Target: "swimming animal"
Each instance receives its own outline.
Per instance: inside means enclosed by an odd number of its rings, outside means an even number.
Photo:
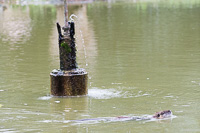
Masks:
[[[153,116],[153,118],[160,119],[167,118],[172,116],[172,111],[170,110],[163,110],[165,111],[156,112]]]
[[[73,121],[80,122],[84,122],[85,120],[85,122],[89,121],[87,122],[92,121],[124,121],[139,120],[148,120],[159,119],[170,118],[172,115],[172,111],[170,110],[163,110],[165,111],[156,112],[154,115],[150,116],[135,116],[131,117],[127,116],[111,117],[96,118],[86,119],[75,120]]]

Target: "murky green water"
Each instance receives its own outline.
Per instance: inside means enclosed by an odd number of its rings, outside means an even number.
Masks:
[[[88,96],[72,98],[53,98],[49,96],[50,92],[50,82],[49,73],[55,68],[59,68],[56,23],[58,20],[63,25],[63,5],[27,5],[21,6],[13,3],[0,5],[0,106],[0,132],[69,132],[154,132],[191,132],[195,133],[200,132],[200,119],[199,115],[200,105],[200,8],[200,0],[157,1],[153,0],[148,2],[138,1],[125,1],[97,2],[81,5],[70,5],[69,12],[78,16],[78,21],[75,17],[76,27],[77,44],[78,54],[77,52],[79,66],[86,69],[89,74],[89,92]],[[106,122],[99,121],[89,122],[70,122],[69,120],[83,119],[100,117],[131,116],[142,116],[146,114],[150,115],[157,111],[166,109],[171,109],[176,118],[169,120],[146,122],[148,121]]]

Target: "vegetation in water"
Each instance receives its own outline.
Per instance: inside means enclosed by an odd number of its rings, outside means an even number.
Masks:
[[[71,51],[71,48],[69,46],[66,42],[62,42],[61,45],[66,51],[68,53],[72,52]]]

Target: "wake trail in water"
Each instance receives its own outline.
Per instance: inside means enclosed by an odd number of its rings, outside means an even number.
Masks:
[[[122,122],[139,121],[143,121],[143,123],[150,122],[154,122],[152,121],[157,122],[166,121],[170,120],[171,123],[172,119],[176,118],[178,116],[172,115],[172,116],[168,118],[158,119],[152,117],[152,115],[144,115],[142,116],[131,116],[133,117],[128,116],[112,117],[105,117],[91,118],[75,120],[66,120],[62,121],[56,120],[47,120],[39,121],[37,122],[48,123],[53,123],[51,122],[58,123],[68,123],[73,125],[88,124],[94,124],[103,123],[118,122]]]

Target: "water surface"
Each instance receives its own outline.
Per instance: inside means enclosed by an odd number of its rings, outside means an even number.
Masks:
[[[77,57],[79,66],[86,69],[89,74],[89,79],[88,86],[89,92],[88,96],[65,98],[60,98],[50,97],[50,81],[49,74],[54,68],[59,68],[57,34],[55,22],[59,21],[63,26],[63,5],[57,4],[32,4],[5,3],[0,5],[0,89],[0,132],[79,132],[171,132],[200,132],[199,102],[200,86],[200,74],[199,70],[200,62],[200,3],[198,0],[166,1],[120,1],[96,2],[84,4],[69,5],[69,14],[75,14],[78,18],[74,18],[76,23]],[[150,115],[157,111],[164,110],[169,108],[177,118],[160,121],[128,121],[104,122],[100,121],[79,123],[72,123],[68,121],[75,120],[102,117],[129,116],[139,116]]]

